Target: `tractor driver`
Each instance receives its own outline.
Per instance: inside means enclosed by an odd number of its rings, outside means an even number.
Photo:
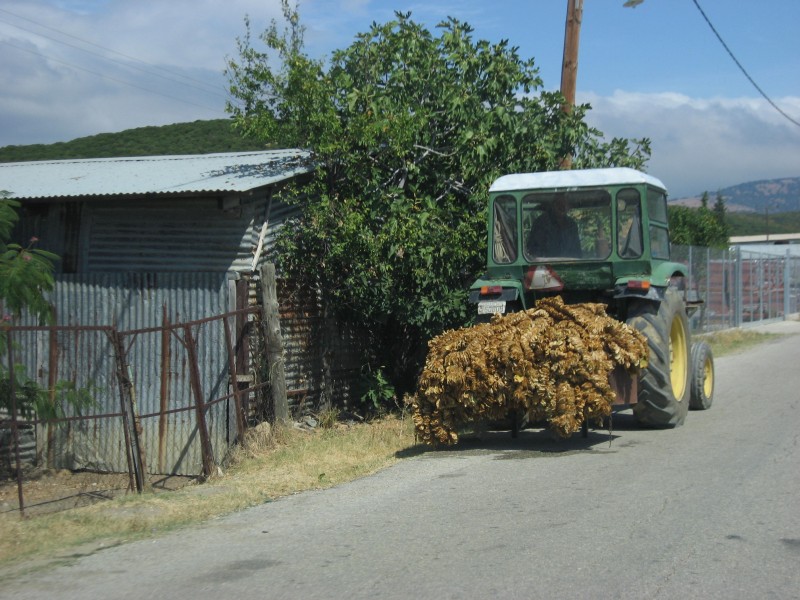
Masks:
[[[561,257],[580,258],[582,254],[577,224],[568,214],[569,206],[567,195],[562,193],[557,195],[553,201],[535,221],[528,236],[526,246],[527,254],[532,257]]]

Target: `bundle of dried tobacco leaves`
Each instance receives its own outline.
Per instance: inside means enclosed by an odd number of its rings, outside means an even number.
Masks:
[[[640,333],[607,315],[602,304],[565,305],[559,296],[540,300],[528,311],[495,316],[492,321],[469,328],[447,331],[431,341],[425,367],[419,379],[417,394],[409,399],[418,435],[428,444],[454,444],[459,439],[455,428],[470,423],[501,420],[512,410],[534,422],[546,421],[555,432],[565,437],[579,430],[585,419],[599,420],[610,414],[614,394],[609,383],[609,374],[618,365],[633,373],[646,364],[648,349],[646,341]]]

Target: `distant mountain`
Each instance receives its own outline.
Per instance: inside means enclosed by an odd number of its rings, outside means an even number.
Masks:
[[[726,207],[729,212],[746,212],[762,214],[800,211],[800,177],[790,177],[768,180],[763,180],[739,184],[719,190],[719,194],[724,198]],[[699,207],[701,203],[701,196],[682,198],[670,201],[671,204],[693,207]],[[708,202],[709,208],[713,207],[717,197],[717,192],[708,192]]]
[[[225,119],[217,119],[131,129],[115,133],[105,133],[52,144],[15,145],[0,147],[0,162],[8,162],[117,157],[198,154],[260,150],[268,149],[264,143],[245,138],[232,129],[232,121]]]

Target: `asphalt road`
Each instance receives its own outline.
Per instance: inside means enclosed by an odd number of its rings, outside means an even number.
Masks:
[[[128,544],[93,553],[46,572],[5,581],[0,592],[2,598],[169,598],[173,599],[244,598],[666,598],[800,598],[800,322],[777,325],[792,334],[737,355],[717,359],[717,389],[711,410],[690,413],[685,426],[667,431],[638,430],[625,412],[615,417],[613,433],[599,431],[558,442],[540,430],[525,430],[516,441],[499,432],[451,450],[425,452],[371,477],[325,491],[300,494],[154,540]]]

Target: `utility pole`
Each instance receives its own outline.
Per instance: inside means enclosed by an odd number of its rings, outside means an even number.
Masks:
[[[575,104],[580,32],[583,8],[583,0],[568,0],[566,20],[561,83],[561,92],[565,99],[562,109],[565,113],[570,113]],[[560,169],[571,169],[572,157],[568,155],[561,160]]]
[[[575,103],[579,48],[579,41],[583,7],[583,0],[568,0],[567,7],[561,82],[561,92],[567,102],[562,109],[566,112],[571,112],[572,107]]]

